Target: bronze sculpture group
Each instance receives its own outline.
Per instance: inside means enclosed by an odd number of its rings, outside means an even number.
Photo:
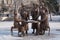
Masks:
[[[37,21],[37,23],[33,22],[30,23],[32,23],[32,27],[33,31],[32,34],[39,35],[44,35],[46,30],[48,30],[49,28],[49,32],[47,33],[50,33],[50,29],[49,25],[48,20],[48,11],[47,7],[44,6],[44,1],[41,1],[41,5],[38,5],[33,3],[33,8],[32,6],[31,13],[32,19],[31,20]],[[17,13],[15,9],[14,12],[14,26],[11,27],[11,33],[13,36],[13,29],[15,28],[19,29],[18,30],[18,36],[24,36],[28,34],[28,23],[30,22],[26,22],[29,20],[29,12],[27,11],[25,6],[21,3],[21,8],[18,9],[19,13],[21,17],[20,20],[17,16]],[[41,16],[41,20],[38,20],[38,17]],[[22,34],[19,35],[20,32]],[[36,33],[35,31],[36,28]],[[40,24],[39,25],[39,23],[40,23]]]

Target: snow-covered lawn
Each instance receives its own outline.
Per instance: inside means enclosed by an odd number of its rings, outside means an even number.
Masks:
[[[31,35],[32,30],[31,27],[31,23],[28,24],[29,28],[28,35],[24,37],[18,37],[17,35],[17,31],[14,31],[14,35],[12,37],[11,34],[10,29],[13,24],[13,21],[8,22],[7,21],[3,22],[0,22],[0,40],[60,40],[60,30],[57,29],[60,29],[60,22],[59,21],[55,22],[52,21],[52,23],[50,20],[49,24],[51,29],[50,36],[48,35],[48,31],[46,31],[45,35],[40,35],[36,36],[32,34]],[[52,19],[55,20],[60,20],[60,16],[52,16]]]

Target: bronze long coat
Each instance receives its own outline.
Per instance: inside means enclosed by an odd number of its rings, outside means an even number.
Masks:
[[[47,30],[48,26],[49,28],[48,18],[48,14],[47,16],[48,11],[44,6],[41,10],[43,11],[40,12],[41,16],[41,20],[40,25],[40,29],[45,30]]]

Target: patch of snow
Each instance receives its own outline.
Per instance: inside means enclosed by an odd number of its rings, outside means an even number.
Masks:
[[[13,21],[8,21],[10,22],[4,21],[6,22],[0,22],[0,40],[60,40],[60,31],[56,31],[56,29],[60,29],[60,22],[57,22],[49,21],[49,25],[51,29],[50,34],[51,35],[48,35],[48,31],[46,31],[45,35],[40,35],[36,36],[32,34],[31,23],[28,24],[29,28],[28,35],[23,37],[18,37],[17,34],[18,36],[18,32],[16,31],[12,32],[15,34],[12,36],[11,35],[10,29],[13,24]],[[52,16],[53,20],[60,20],[60,16]]]
[[[2,21],[6,19],[7,18],[9,17],[2,17]]]

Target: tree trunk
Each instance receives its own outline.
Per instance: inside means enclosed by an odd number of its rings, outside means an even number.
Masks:
[[[8,0],[6,0],[6,1],[8,5]]]
[[[52,17],[51,12],[49,12],[50,14],[50,21],[52,21]]]

